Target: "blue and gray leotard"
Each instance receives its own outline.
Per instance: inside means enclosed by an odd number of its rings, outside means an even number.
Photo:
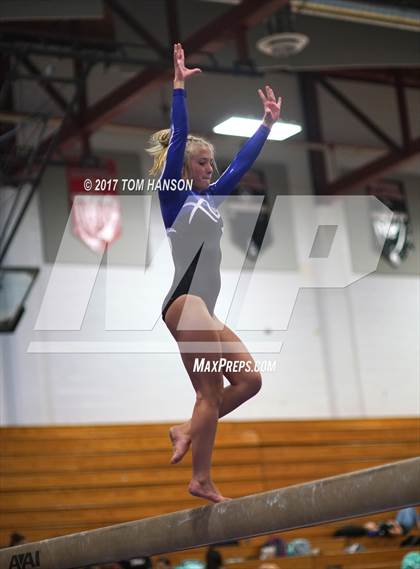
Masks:
[[[212,316],[221,285],[220,269],[221,257],[220,241],[224,226],[217,206],[232,192],[246,171],[250,168],[260,152],[270,131],[263,123],[253,136],[245,143],[229,166],[218,179],[206,191],[160,189],[159,196],[162,215],[170,242],[175,271],[172,285],[163,303],[162,315],[164,319],[167,309],[174,300],[184,294],[193,294],[203,299]],[[160,179],[162,187],[165,180],[181,180],[188,131],[188,121],[185,101],[186,95],[184,89],[173,89],[171,135],[165,165]]]

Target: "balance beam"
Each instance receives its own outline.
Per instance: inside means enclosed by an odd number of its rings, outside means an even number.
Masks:
[[[243,497],[234,500],[106,527],[30,543],[0,550],[0,569],[77,569],[81,567],[183,550],[215,543],[311,526],[420,504],[420,457],[376,467]]]

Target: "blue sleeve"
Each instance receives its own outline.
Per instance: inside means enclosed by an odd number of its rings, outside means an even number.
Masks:
[[[185,89],[173,89],[171,120],[171,134],[164,168],[161,175],[160,179],[175,179],[179,180],[181,177],[188,132],[188,120],[185,100],[186,96]]]
[[[182,172],[188,133],[188,122],[187,111],[185,102],[186,96],[185,89],[173,89],[171,120],[171,134],[165,164],[159,180],[180,180],[182,177]],[[177,191],[159,190],[159,197],[162,215],[166,228],[170,227],[173,223],[177,216],[181,207],[187,196],[186,191]]]
[[[254,134],[242,147],[232,162],[216,182],[211,185],[209,189],[211,195],[218,196],[217,205],[224,199],[222,198],[232,193],[232,192],[243,176],[251,167],[258,156],[270,132],[269,128],[262,124]]]

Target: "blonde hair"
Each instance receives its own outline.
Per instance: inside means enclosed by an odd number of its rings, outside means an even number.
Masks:
[[[153,157],[154,161],[152,167],[149,171],[150,175],[155,176],[160,175],[164,167],[167,155],[171,134],[171,129],[164,129],[154,133],[150,138],[149,142],[150,146],[146,148],[146,152]],[[217,174],[218,173],[217,166],[214,159],[214,148],[212,144],[203,138],[189,134],[187,138],[183,164],[182,177],[187,179],[188,173],[188,166],[189,160],[196,146],[203,146],[209,149],[212,155],[212,164]]]

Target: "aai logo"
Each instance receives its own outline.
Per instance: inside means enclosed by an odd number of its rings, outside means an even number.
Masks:
[[[39,550],[34,552],[30,552],[19,554],[12,556],[9,567],[9,569],[25,569],[40,568],[40,554]]]

